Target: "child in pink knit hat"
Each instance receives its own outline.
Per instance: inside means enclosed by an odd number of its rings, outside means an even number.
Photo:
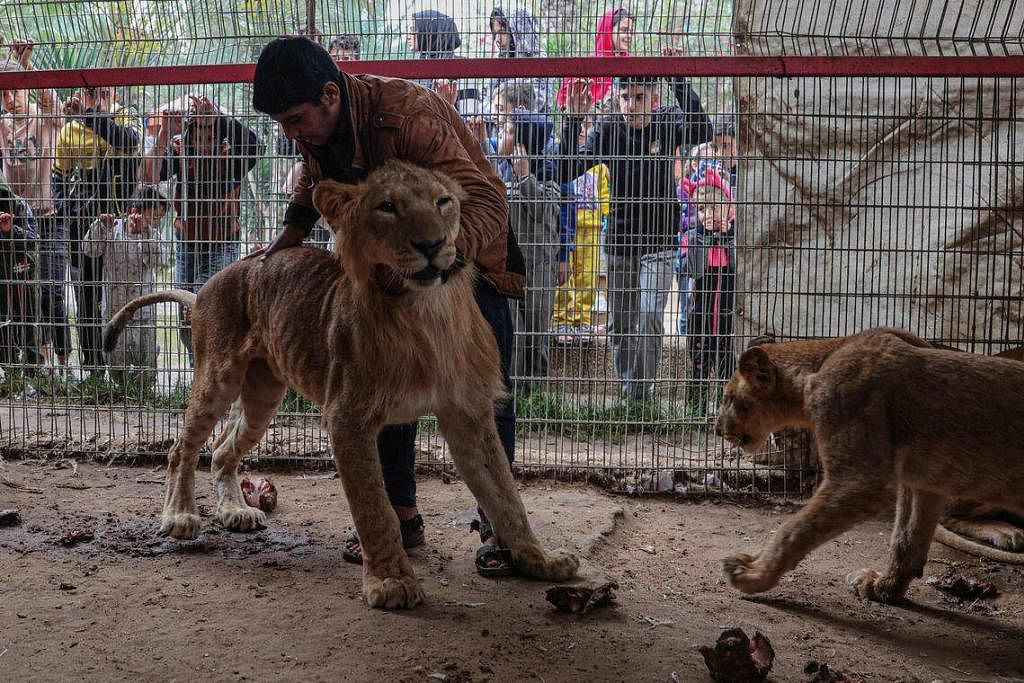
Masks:
[[[696,182],[684,180],[685,189],[694,205],[699,223],[686,234],[688,272],[694,281],[694,307],[687,325],[688,347],[693,369],[688,385],[688,397],[691,409],[699,416],[707,413],[707,386],[713,372],[720,382],[728,379],[735,368],[732,344],[735,297],[735,240],[733,230],[735,207],[728,179],[713,168],[708,168]]]

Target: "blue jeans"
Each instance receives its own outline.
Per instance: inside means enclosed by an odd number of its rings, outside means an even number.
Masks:
[[[634,400],[649,398],[653,391],[661,356],[664,330],[664,315],[674,275],[675,251],[669,250],[641,254],[636,249],[608,254],[608,273],[609,331],[616,373],[619,380],[621,397]]]
[[[415,467],[417,423],[386,426],[379,434],[377,444],[387,495],[392,506],[416,507]],[[485,280],[478,278],[476,288],[476,299],[482,313],[493,329],[500,353],[503,378],[506,387],[511,395],[510,370],[513,345],[513,323],[507,298],[500,294]],[[513,401],[509,400],[495,405],[495,421],[501,443],[510,464],[514,461],[515,441],[515,407]]]
[[[240,255],[240,243],[236,241],[228,242],[195,242],[176,240],[175,280],[178,287],[195,293],[216,273],[239,259]],[[183,307],[179,307],[179,332],[181,340],[187,350],[190,364],[193,362],[193,351],[191,325],[185,321]]]

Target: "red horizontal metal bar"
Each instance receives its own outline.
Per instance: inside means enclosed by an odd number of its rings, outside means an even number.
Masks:
[[[1024,77],[1024,56],[927,56],[851,56],[829,57],[808,56],[776,57],[723,56],[719,57],[618,57],[421,60],[371,60],[339,63],[346,72],[410,78],[426,78],[603,76],[607,75],[785,77]],[[254,71],[254,64],[217,64],[209,65],[40,70],[27,72],[0,72],[0,89],[51,87],[68,88],[92,86],[144,84],[149,85],[250,82]]]

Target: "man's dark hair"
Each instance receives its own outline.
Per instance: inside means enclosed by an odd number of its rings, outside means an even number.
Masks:
[[[329,47],[329,51],[338,50],[351,50],[358,59],[360,53],[360,41],[358,37],[350,34],[340,34],[331,40]]]
[[[170,200],[160,192],[157,186],[153,185],[139,185],[129,200],[127,208],[139,211],[154,210],[170,210]]]
[[[631,75],[627,76],[620,76],[615,78],[615,85],[620,88],[630,86],[656,87],[659,83],[659,78],[655,76],[643,75]]]
[[[279,114],[293,107],[306,103],[317,104],[324,85],[330,82],[340,83],[340,73],[334,61],[322,46],[304,36],[288,36],[275,39],[263,48],[254,72],[252,105],[255,110],[271,115]]]
[[[535,105],[535,90],[533,84],[527,81],[517,80],[510,80],[502,83],[495,89],[495,94],[505,100],[507,106],[513,109],[523,109],[532,110]]]

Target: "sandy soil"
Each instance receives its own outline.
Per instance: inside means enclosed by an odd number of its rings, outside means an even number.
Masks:
[[[477,543],[467,529],[473,502],[463,484],[423,479],[420,504],[428,526],[428,546],[413,551],[413,562],[427,592],[428,604],[410,612],[388,613],[367,609],[360,599],[360,570],[340,560],[340,547],[350,521],[339,482],[319,475],[275,474],[281,502],[268,530],[250,534],[225,533],[209,519],[198,542],[180,543],[155,536],[162,491],[160,469],[28,461],[6,463],[7,478],[41,489],[40,493],[0,486],[0,508],[19,508],[23,522],[0,530],[0,678],[7,680],[109,680],[626,681],[710,681],[697,647],[714,641],[723,627],[736,626],[765,633],[777,652],[773,681],[802,681],[805,664],[812,659],[872,681],[996,680],[1024,675],[1024,570],[983,562],[935,545],[926,576],[951,569],[998,586],[999,598],[960,604],[920,581],[911,588],[909,604],[895,608],[859,602],[841,580],[850,568],[881,564],[887,537],[885,521],[868,523],[817,550],[775,590],[757,599],[742,599],[719,580],[717,561],[729,552],[758,546],[792,509],[611,496],[585,487],[538,483],[523,485],[522,494],[540,536],[556,546],[575,547],[584,555],[587,575],[606,573],[620,583],[617,605],[582,615],[559,615],[544,599],[545,584],[516,579],[486,580],[474,575],[470,559]],[[66,548],[58,539],[79,526],[92,530],[95,539]],[[198,488],[204,515],[214,503],[208,475],[201,475]]]

